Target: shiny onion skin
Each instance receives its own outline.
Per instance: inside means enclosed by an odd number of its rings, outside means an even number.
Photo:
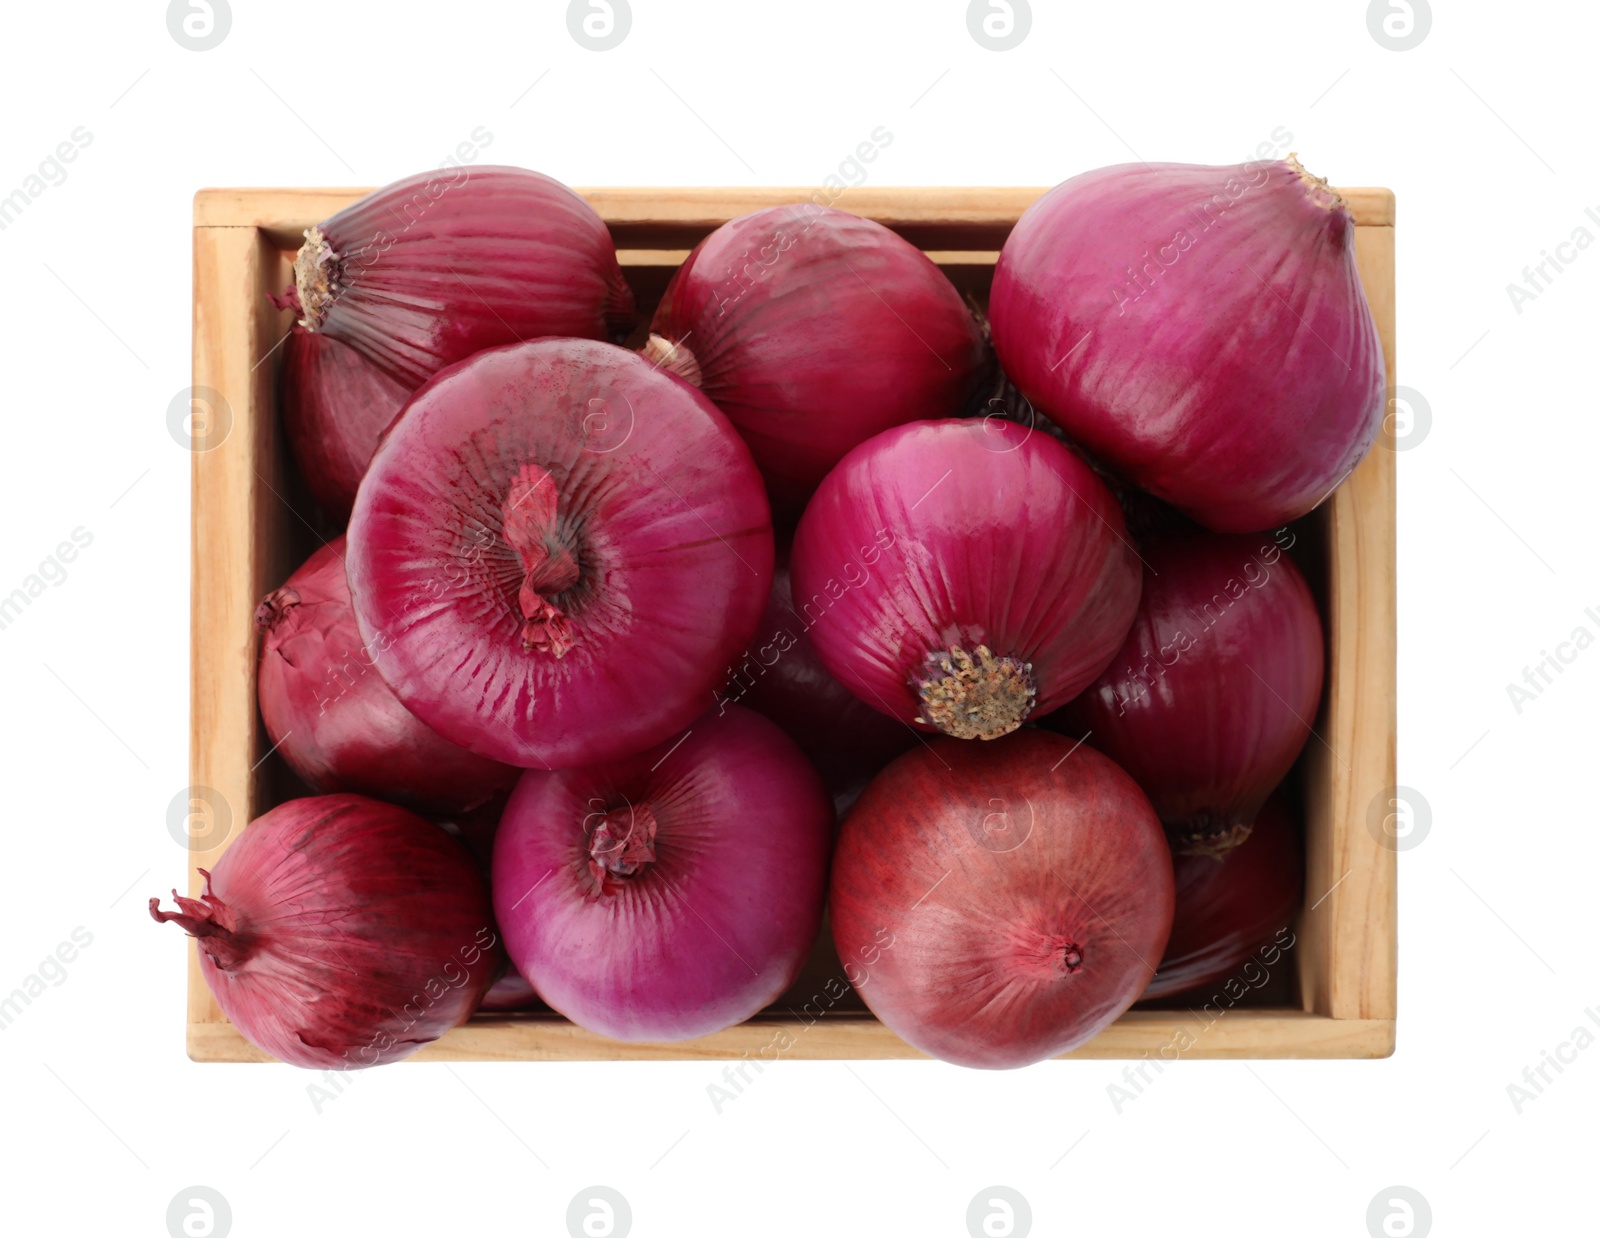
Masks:
[[[944,1061],[981,1068],[1015,1068],[1069,1051],[1099,1033],[1144,992],[1164,948],[1172,921],[1174,892],[1170,854],[1156,815],[1133,781],[1101,754],[1050,732],[1030,728],[983,746],[940,738],[897,759],[870,784],[842,828],[832,867],[830,910],[834,938],[848,977],[879,1020],[911,1045]]]
[[[1138,603],[1140,572],[1115,499],[1086,464],[1049,436],[997,418],[919,422],[891,429],[854,449],[825,480],[805,512],[795,538],[792,567],[795,602],[826,668],[862,700],[897,719],[963,738],[994,738],[1065,703],[1100,675],[1126,634]]]
[[[296,259],[293,295],[301,313],[300,326],[350,344],[402,385],[413,389],[439,370],[486,348],[542,337],[621,338],[636,320],[632,293],[624,282],[607,225],[587,202],[558,181],[522,168],[484,165],[416,174],[378,190],[310,229]]]
[[[255,624],[263,635],[257,685],[259,705],[273,748],[315,793],[354,792],[403,804],[420,812],[457,813],[482,805],[513,785],[521,771],[477,755],[443,738],[409,712],[375,669],[357,626],[345,574],[345,537],[340,537],[318,549],[287,581],[259,604]]]
[[[680,736],[623,760],[549,773],[530,769],[515,790],[496,840],[493,870],[494,905],[514,962],[548,1004],[580,1026],[622,1041],[666,1041],[705,1035],[740,1022],[776,999],[792,983],[811,951],[820,927],[833,814],[822,784],[800,752],[776,725],[737,706],[704,715]]]
[[[357,488],[382,434],[406,402],[411,388],[394,381],[359,353],[329,336],[295,327],[286,340],[281,395],[283,423],[288,444],[314,498],[329,517],[341,523],[347,521]]]
[[[1385,362],[1356,267],[1354,221],[1342,198],[1292,160],[1224,167],[1169,164],[1112,166],[1075,177],[1047,192],[1018,220],[998,259],[988,311],[999,360],[1023,392],[1077,440],[1137,485],[1213,530],[1239,532],[1276,527],[1315,508],[1362,459],[1378,433],[1385,404]]]
[[[378,668],[408,708],[446,737],[484,756],[518,766],[551,768],[621,757],[677,734],[703,710],[754,631],[770,587],[773,551],[769,512],[758,474],[738,434],[702,394],[626,350],[597,342],[555,339],[489,350],[439,375],[418,392],[380,447],[358,494],[349,532],[348,573],[358,620]]]
[[[701,387],[740,429],[769,483],[776,507],[796,507],[847,450],[882,430],[915,419],[952,416],[973,396],[988,367],[988,347],[973,315],[947,277],[917,248],[879,223],[811,203],[770,208],[731,220],[700,243],[675,274],[655,312],[646,356]]]
[[[157,898],[148,900],[153,919],[176,922],[197,939],[202,975],[224,1013],[252,1045],[288,1063],[314,1069],[354,1069],[403,1059],[470,1017],[505,961],[493,926],[488,887],[467,854],[441,830],[404,809],[356,795],[340,794],[287,801],[253,821],[208,872],[200,900],[176,895],[179,912],[162,912]]]
[[[786,563],[776,567],[769,603],[753,640],[719,697],[719,708],[736,702],[776,722],[814,763],[841,814],[869,779],[892,759],[920,742],[914,729],[863,703],[825,669],[807,632],[809,626],[793,605],[789,571]]]
[[[1123,646],[1098,681],[1048,723],[1077,736],[1085,735],[1138,781],[1179,845],[1224,850],[1246,836],[1261,804],[1286,775],[1308,739],[1321,697],[1325,656],[1323,629],[1309,585],[1285,552],[1294,534],[1282,529],[1276,534],[1226,535],[1176,530],[1145,541],[1141,551],[1147,567],[1139,612]]]
[[[1239,974],[1265,943],[1293,944],[1293,923],[1303,897],[1304,870],[1298,826],[1281,796],[1272,796],[1262,808],[1247,839],[1220,857],[1203,853],[1174,855],[1176,902],[1171,934],[1157,974],[1143,994],[1143,1000],[1173,995]],[[1255,985],[1265,982],[1245,973],[1240,979]]]

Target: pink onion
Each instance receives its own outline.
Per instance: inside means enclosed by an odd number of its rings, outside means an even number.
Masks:
[[[263,636],[258,677],[258,700],[272,746],[309,788],[319,793],[350,791],[405,804],[421,812],[450,813],[473,809],[513,786],[519,770],[477,755],[446,740],[412,715],[383,680],[358,630],[345,575],[345,538],[341,536],[316,551],[281,587],[267,596],[257,609],[256,623]]]
[[[736,706],[708,713],[681,736],[625,759],[550,773],[530,769],[515,790],[496,841],[493,872],[495,907],[514,963],[550,1005],[580,1026],[620,1040],[673,1040],[705,1035],[746,1019],[779,996],[797,975],[816,939],[821,917],[832,824],[831,807],[818,777],[795,746],[774,724]]]
[[[1148,999],[1182,992],[1240,973],[1261,946],[1274,941],[1293,941],[1292,928],[1302,897],[1304,871],[1297,824],[1281,796],[1274,795],[1263,806],[1247,839],[1221,856],[1204,852],[1174,855],[1176,899],[1172,931],[1157,973],[1142,997]],[[1246,974],[1245,981],[1254,985],[1266,983]]]
[[[410,388],[394,381],[362,355],[328,335],[296,327],[285,342],[281,392],[284,429],[291,450],[313,496],[328,516],[340,522],[347,520],[360,481],[381,436],[408,399]]]
[[[413,389],[439,370],[486,348],[540,337],[621,338],[636,317],[632,294],[622,277],[608,228],[590,205],[558,181],[522,168],[487,166],[451,168],[404,178],[371,194],[310,229],[296,259],[294,293],[305,329],[327,334],[354,347],[401,384]]]
[[[1127,640],[1098,681],[1051,722],[1097,746],[1135,778],[1181,846],[1221,851],[1245,838],[1260,806],[1287,774],[1310,735],[1321,694],[1324,663],[1323,631],[1314,599],[1302,574],[1282,551],[1291,534],[1229,535],[1172,531],[1143,544],[1146,567],[1143,598]]]
[[[1131,481],[1215,530],[1240,532],[1275,527],[1312,510],[1357,465],[1377,435],[1385,405],[1385,367],[1379,339],[1356,269],[1354,221],[1342,198],[1292,160],[1228,167],[1129,164],[1086,173],[1058,185],[1028,209],[1009,236],[996,267],[988,310],[996,348],[1007,372],[1034,403]]]
[[[778,723],[816,766],[841,816],[868,782],[887,762],[919,742],[914,729],[863,703],[825,669],[808,634],[810,625],[794,607],[787,563],[777,566],[767,608],[753,640],[718,699],[720,708],[737,702]]]
[[[974,393],[985,369],[987,350],[980,327],[952,284],[920,250],[877,222],[809,203],[765,209],[727,222],[699,244],[676,272],[655,312],[645,356],[701,387],[743,433],[772,490],[775,507],[796,507],[847,450],[882,430],[914,419],[953,416]]]
[[[726,420],[700,392],[655,369],[635,353],[596,342],[555,339],[489,350],[439,375],[418,392],[378,450],[357,498],[349,533],[348,571],[357,617],[377,667],[409,709],[447,738],[486,757],[522,766],[565,766],[625,756],[676,734],[706,708],[730,664],[752,635],[770,588],[773,546],[767,503],[749,453]]]
[[[1116,1019],[1145,990],[1166,942],[1173,913],[1173,876],[1167,845],[1150,804],[1131,779],[1102,755],[1060,736],[1030,728],[983,746],[938,739],[899,758],[871,783],[843,826],[832,867],[830,907],[834,938],[848,978],[877,1017],[914,1047],[949,1062],[984,1068],[1018,1067],[1072,1050]]]
[[[862,700],[901,720],[963,738],[994,738],[1070,700],[1103,670],[1126,634],[1139,600],[1139,567],[1114,498],[1083,462],[1054,440],[1005,420],[921,422],[889,430],[854,449],[826,479],[802,517],[794,545],[792,567],[796,605],[828,670]]]
[[[252,1045],[290,1064],[317,1069],[351,1069],[391,1062],[409,1056],[470,1016],[502,965],[503,955],[492,924],[488,887],[465,852],[439,829],[402,808],[352,794],[289,800],[256,819],[206,873],[206,890],[199,900],[176,895],[179,912],[163,912],[153,897],[149,904],[153,919],[176,922],[198,941],[202,974],[222,1010]]]

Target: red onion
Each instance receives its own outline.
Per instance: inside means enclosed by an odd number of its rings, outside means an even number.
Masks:
[[[808,203],[766,209],[729,221],[700,243],[676,272],[656,310],[645,355],[702,388],[739,428],[768,480],[777,506],[797,504],[850,448],[884,429],[915,419],[954,415],[978,387],[988,352],[978,323],[947,278],[919,249],[876,222]]]
[[[729,665],[753,633],[770,587],[773,547],[767,503],[747,450],[725,418],[698,391],[654,369],[637,354],[601,343],[558,339],[489,350],[439,375],[419,391],[380,447],[359,492],[350,527],[348,571],[357,617],[378,668],[408,708],[447,738],[485,756],[521,766],[565,766],[625,756],[677,733],[706,707]]]
[[[351,1069],[397,1061],[415,1052],[470,1016],[504,960],[491,920],[488,888],[466,853],[442,831],[407,810],[356,795],[340,794],[287,801],[253,821],[205,876],[207,889],[199,900],[176,895],[179,912],[163,912],[152,897],[149,911],[158,922],[174,921],[198,940],[202,975],[224,1013],[252,1045],[290,1064],[317,1069]]]
[[[742,704],[777,722],[816,766],[842,815],[868,781],[892,759],[919,742],[913,728],[862,702],[825,669],[808,634],[809,624],[793,607],[789,570],[786,563],[776,567],[769,602],[753,640],[720,696],[719,705]]]
[[[1292,161],[1226,167],[1130,164],[1086,173],[1058,185],[1029,208],[1011,233],[997,263],[988,310],[997,351],[1007,372],[1038,407],[1129,479],[1214,530],[1241,532],[1278,526],[1313,509],[1363,458],[1379,430],[1385,404],[1385,360],[1355,265],[1355,222],[1340,196]]]
[[[530,769],[515,790],[497,837],[493,870],[495,907],[512,959],[548,1003],[580,1026],[620,1040],[675,1040],[709,1034],[750,1017],[784,991],[802,967],[819,933],[832,825],[832,811],[817,775],[777,725],[737,707],[704,715],[682,736],[626,759],[550,773]]]
[[[826,668],[862,700],[897,718],[962,738],[994,738],[1071,699],[1102,671],[1127,632],[1138,602],[1139,568],[1115,500],[1086,464],[1049,437],[1000,419],[921,422],[889,430],[853,450],[826,479],[801,519],[794,546],[792,568],[796,601]]]
[[[382,679],[358,630],[345,575],[345,538],[341,536],[316,551],[284,584],[261,601],[256,613],[256,627],[264,633],[258,677],[258,701],[272,745],[307,786],[318,793],[350,791],[402,803],[422,812],[450,813],[470,810],[513,786],[519,770],[477,755],[446,740],[411,714]]]
[[[983,746],[938,739],[899,758],[869,785],[842,829],[832,868],[830,907],[834,937],[847,974],[872,1011],[894,1032],[925,1053],[962,1065],[997,1069],[1020,1066],[1072,1050],[1112,1022],[1143,992],[1161,955],[1173,917],[1173,869],[1159,822],[1137,785],[1105,757],[1060,736],[1031,728]]]
[[[632,294],[622,277],[608,227],[588,203],[556,180],[525,169],[484,165],[417,174],[380,189],[310,229],[296,259],[294,293],[305,329],[328,334],[354,347],[401,384],[414,389],[434,373],[485,348],[541,337],[621,338],[636,317]]]
[[[1309,737],[1321,695],[1324,659],[1323,631],[1306,579],[1283,552],[1291,534],[1228,535],[1174,531],[1146,541],[1144,594],[1127,640],[1100,679],[1051,723],[1088,739],[1135,777],[1170,830],[1183,845],[1224,850],[1246,836],[1260,806],[1288,772]]]
[[[1291,929],[1302,898],[1304,872],[1297,826],[1281,796],[1272,796],[1262,808],[1247,839],[1221,856],[1205,852],[1174,855],[1176,906],[1171,934],[1157,974],[1142,996],[1148,999],[1183,992],[1236,974],[1251,960],[1257,949]]]
[[[407,400],[411,389],[394,381],[362,355],[328,335],[296,328],[292,330],[286,343],[282,381],[282,406],[284,429],[291,450],[314,498],[331,519],[347,521],[360,480],[382,435]]]

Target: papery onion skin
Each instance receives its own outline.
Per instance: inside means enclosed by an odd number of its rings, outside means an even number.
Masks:
[[[559,339],[489,350],[439,375],[417,393],[380,448],[358,494],[349,532],[348,572],[358,620],[378,668],[408,708],[447,738],[492,759],[525,767],[561,767],[628,755],[676,733],[707,707],[726,670],[753,634],[770,586],[773,550],[769,511],[757,471],[733,428],[703,395],[622,348],[580,340]]]
[[[736,702],[776,722],[796,742],[820,773],[841,815],[871,778],[895,757],[920,742],[913,728],[862,702],[826,670],[808,634],[809,625],[794,607],[787,562],[776,567],[768,605],[752,643],[719,696],[719,709]]]
[[[578,1025],[622,1041],[666,1041],[706,1035],[744,1020],[778,997],[797,976],[817,937],[825,892],[833,813],[821,781],[792,742],[772,722],[735,706],[700,717],[684,735],[623,760],[550,773],[528,770],[514,793],[496,839],[493,876],[495,907],[513,960],[547,1002]]]
[[[1070,1051],[1110,1024],[1144,991],[1167,940],[1173,914],[1173,868],[1160,824],[1138,786],[1108,759],[1063,737],[1031,728],[982,746],[940,738],[899,758],[870,784],[843,826],[832,866],[830,913],[836,945],[852,983],[879,1019],[913,1046],[942,1060],[973,1067],[1014,1068]]]
[[[358,352],[328,335],[295,327],[286,340],[281,393],[284,432],[301,473],[318,504],[329,517],[341,523],[347,521],[359,483],[383,433],[408,399],[411,388],[396,382]]]
[[[976,390],[988,367],[988,349],[977,321],[949,280],[920,250],[882,225],[838,210],[807,203],[765,209],[727,222],[699,244],[675,274],[655,312],[647,356],[700,386],[740,429],[770,485],[775,507],[795,509],[846,451],[882,430],[912,420],[955,415]]]
[[[222,1010],[250,1044],[292,1065],[316,1069],[354,1069],[401,1060],[469,1018],[505,961],[493,924],[488,887],[465,852],[441,830],[405,809],[361,796],[342,794],[289,800],[253,821],[205,875],[206,891],[199,900],[176,896],[180,912],[161,912],[158,899],[150,899],[150,912],[158,922],[175,921],[197,938],[202,975]]]
[[[354,792],[403,804],[420,812],[449,813],[471,810],[512,787],[521,771],[473,753],[443,738],[409,712],[375,669],[357,626],[345,574],[346,539],[342,536],[320,548],[257,608],[256,623],[263,635],[257,684],[259,707],[274,749],[315,793]]]
[[[1216,531],[1243,532],[1282,525],[1318,505],[1366,454],[1382,423],[1386,378],[1382,348],[1355,264],[1355,221],[1340,197],[1291,161],[1214,167],[1177,164],[1121,165],[1076,176],[1051,190],[1026,211],[1008,238],[997,263],[988,310],[999,360],[1024,393],[1080,442],[1143,489]]]
[[[352,204],[311,229],[297,257],[295,291],[303,328],[326,333],[357,349],[399,383],[413,389],[440,370],[483,349],[541,337],[621,338],[634,323],[635,307],[606,224],[583,198],[550,177],[521,168],[484,165],[426,172],[401,179]]]
[[[1288,772],[1310,736],[1322,692],[1325,652],[1322,623],[1309,584],[1285,552],[1295,534],[1224,535],[1176,530],[1145,540],[1140,551],[1147,565],[1141,604],[1125,643],[1098,681],[1047,724],[1088,739],[1138,780],[1173,836],[1186,844],[1224,849],[1244,836],[1262,803]]]
[[[966,738],[992,738],[1065,703],[1096,678],[1121,643],[1137,608],[1141,573],[1115,500],[1086,464],[1049,436],[1000,419],[917,422],[892,429],[855,448],[826,479],[803,515],[791,559],[795,601],[825,667],[860,699],[899,720]]]
[[[1173,856],[1176,899],[1172,931],[1158,971],[1143,996],[1144,1000],[1178,994],[1240,973],[1264,944],[1293,942],[1292,929],[1303,895],[1304,870],[1298,825],[1282,797],[1275,795],[1262,808],[1247,839],[1223,855],[1193,854]],[[1257,987],[1265,981],[1246,974],[1241,979]]]

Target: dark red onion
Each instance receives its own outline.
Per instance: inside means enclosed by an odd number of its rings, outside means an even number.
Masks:
[[[523,766],[565,766],[624,756],[676,734],[704,709],[753,632],[770,588],[773,546],[767,503],[749,453],[727,421],[703,395],[626,350],[595,342],[559,339],[489,350],[439,375],[419,391],[383,442],[361,486],[350,526],[348,570],[356,613],[377,667],[409,709],[448,738],[487,757]]]
[[[1281,796],[1272,796],[1261,809],[1247,839],[1221,856],[1208,852],[1174,855],[1176,905],[1171,935],[1157,973],[1142,997],[1148,999],[1180,993],[1239,973],[1262,946],[1280,939],[1291,930],[1302,898],[1304,870],[1297,824]]]
[[[854,449],[826,479],[802,517],[794,545],[792,568],[796,603],[826,668],[861,699],[894,717],[962,738],[994,738],[1068,701],[1102,671],[1126,634],[1139,600],[1139,567],[1115,500],[1087,465],[1050,437],[1003,420],[920,422],[891,429]]]
[[[486,348],[542,337],[621,338],[635,321],[634,299],[622,276],[608,227],[588,203],[558,181],[526,169],[488,165],[440,170],[407,177],[369,195],[309,230],[295,261],[295,294],[304,328],[327,334],[356,348],[398,382],[412,389],[441,369]]]
[[[1086,173],[1058,185],[1028,209],[1010,234],[997,263],[988,311],[1000,361],[1025,394],[1080,442],[1144,489],[1215,530],[1239,532],[1278,526],[1315,508],[1363,458],[1377,434],[1385,405],[1385,365],[1379,338],[1356,270],[1354,221],[1342,198],[1292,160],[1227,167],[1133,163]]]
[[[396,382],[359,353],[330,336],[295,327],[286,341],[281,390],[283,422],[288,444],[312,494],[327,515],[340,522],[347,521],[360,480],[383,433],[406,402],[411,389]]]
[[[980,327],[950,281],[921,251],[884,226],[848,213],[807,203],[765,209],[730,221],[699,243],[675,274],[655,312],[645,356],[701,387],[743,433],[772,489],[776,507],[797,504],[850,448],[886,428],[915,419],[951,416],[973,395],[986,367],[987,349]]]
[[[515,790],[496,839],[493,874],[496,911],[513,961],[548,1003],[580,1026],[620,1040],[675,1040],[709,1034],[750,1017],[784,991],[801,969],[819,932],[833,815],[820,779],[777,725],[737,707],[704,715],[683,735],[626,759],[550,773],[530,769]]]
[[[1088,1040],[1118,1017],[1146,988],[1168,936],[1173,910],[1173,868],[1159,822],[1144,795],[1111,761],[1058,735],[1030,728],[989,744],[976,745],[940,738],[899,758],[871,783],[843,826],[832,867],[830,907],[834,938],[848,977],[877,1017],[914,1047],[944,1060],[973,1067],[1010,1068],[1065,1053]]]
[[[892,759],[919,742],[915,730],[862,702],[825,669],[808,634],[809,624],[793,606],[788,564],[776,566],[769,602],[752,643],[736,667],[719,700],[719,706],[741,704],[778,723],[816,766],[842,815],[868,781]]]
[[[1095,744],[1133,776],[1181,844],[1225,849],[1245,836],[1262,803],[1288,772],[1309,737],[1321,694],[1324,663],[1323,630],[1314,599],[1304,577],[1284,552],[1292,534],[1220,535],[1196,531],[1172,531],[1144,542],[1145,580],[1139,611],[1125,643],[1098,681],[1049,723]]]
[[[467,854],[441,830],[404,809],[352,794],[289,800],[256,819],[217,861],[200,900],[176,895],[179,912],[162,912],[155,897],[148,904],[157,922],[175,921],[198,941],[202,974],[222,1010],[252,1045],[288,1063],[315,1069],[354,1069],[403,1059],[470,1017],[504,961],[492,920],[488,888]]]
[[[309,788],[319,793],[350,791],[404,804],[420,812],[451,813],[473,809],[512,787],[520,770],[475,754],[445,739],[410,713],[375,669],[357,627],[345,575],[345,538],[341,536],[316,551],[284,584],[260,602],[255,621],[263,636],[257,686],[260,708],[272,746]]]

